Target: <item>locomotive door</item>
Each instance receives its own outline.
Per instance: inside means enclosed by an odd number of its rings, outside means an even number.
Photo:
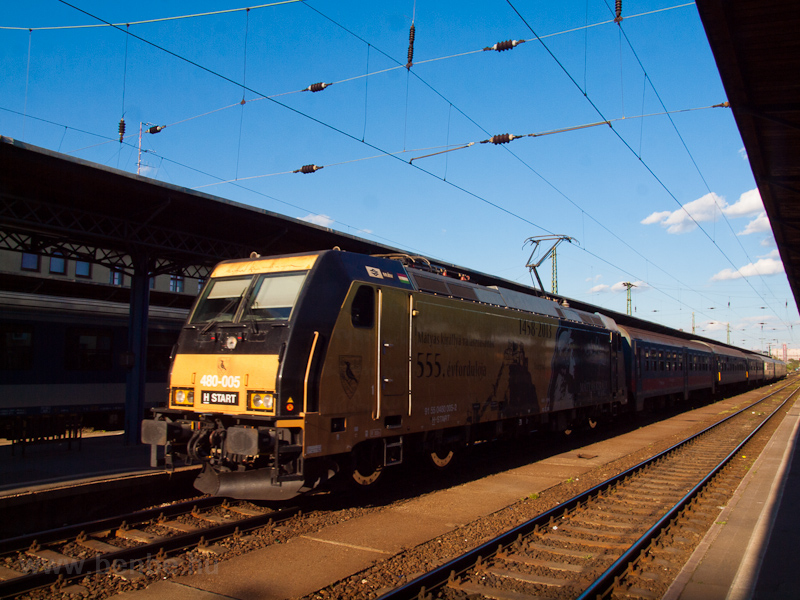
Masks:
[[[378,288],[378,313],[376,337],[377,370],[375,419],[384,419],[388,427],[401,425],[402,415],[411,415],[410,383],[410,294],[403,290],[388,288]]]

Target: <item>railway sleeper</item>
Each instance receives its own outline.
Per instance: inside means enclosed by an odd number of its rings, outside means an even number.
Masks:
[[[485,572],[499,578],[510,579],[528,584],[559,588],[564,587],[572,582],[567,579],[520,572],[492,567],[486,569]]]
[[[8,567],[0,565],[0,581],[6,581],[21,577],[25,574],[24,573]]]
[[[553,570],[564,571],[580,574],[586,570],[586,566],[568,563],[544,560],[519,554],[504,554],[498,554],[497,558],[501,559],[506,562],[524,564],[530,566],[544,568]]]
[[[469,582],[450,581],[446,586],[452,589],[470,595],[475,595],[496,600],[537,600],[537,597],[530,594],[494,588],[480,584]]]

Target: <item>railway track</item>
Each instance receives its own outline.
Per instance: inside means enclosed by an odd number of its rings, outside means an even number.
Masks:
[[[65,594],[72,592],[80,595],[83,590],[71,581],[98,574],[134,581],[152,576],[153,572],[167,574],[183,567],[187,561],[202,562],[202,555],[220,554],[225,550],[214,543],[220,539],[243,537],[247,531],[286,520],[298,513],[297,507],[273,511],[241,502],[228,503],[222,498],[203,498],[152,509],[0,541],[0,598],[15,597],[44,587]],[[196,550],[195,558],[175,557],[176,553]]]
[[[748,463],[735,460],[746,443],[797,393],[797,385],[786,385],[714,425],[659,454],[424,575],[381,596],[381,600],[448,598],[490,598],[500,600],[515,600],[543,598],[657,598],[663,595],[682,565],[685,549],[710,526],[731,491],[719,488],[739,483],[735,475],[727,485],[722,474],[738,467],[746,470]]]

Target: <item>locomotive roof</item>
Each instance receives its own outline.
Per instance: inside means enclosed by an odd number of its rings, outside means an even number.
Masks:
[[[604,316],[576,309],[536,295],[496,286],[485,286],[435,273],[409,267],[405,268],[418,290],[513,309],[616,331],[617,327],[613,320]]]

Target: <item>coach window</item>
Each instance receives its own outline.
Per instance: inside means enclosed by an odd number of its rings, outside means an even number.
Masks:
[[[27,271],[40,271],[40,258],[38,254],[28,253],[23,253],[21,261],[21,269]]]
[[[353,326],[359,328],[371,328],[374,323],[374,314],[375,310],[374,291],[372,287],[363,284],[357,291],[351,307],[351,321]]]
[[[86,371],[91,370],[110,370],[112,366],[112,331],[103,329],[72,329],[67,332],[66,343],[66,369]]]
[[[28,325],[2,324],[0,328],[0,370],[30,370],[33,366],[33,327]]]

